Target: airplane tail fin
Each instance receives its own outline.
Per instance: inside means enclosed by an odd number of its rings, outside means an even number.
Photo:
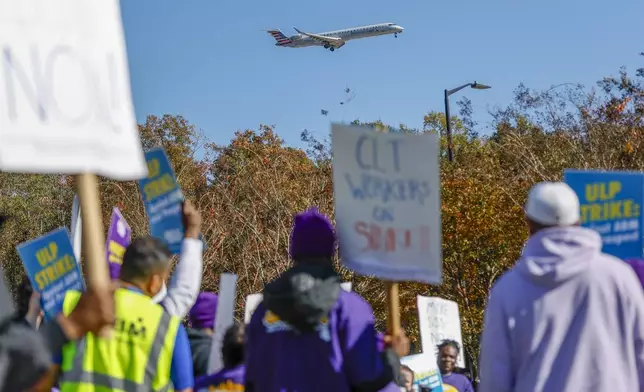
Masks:
[[[276,40],[277,44],[282,45],[288,44],[292,42],[292,40],[281,32],[281,30],[277,29],[273,30],[268,30],[268,33]]]

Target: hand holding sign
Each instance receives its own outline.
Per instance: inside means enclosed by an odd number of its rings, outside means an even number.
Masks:
[[[393,336],[389,335],[385,335],[384,340],[385,344],[393,349],[399,357],[403,357],[408,355],[410,350],[410,339],[406,336],[405,332],[401,330],[399,333]]]
[[[200,213],[190,201],[185,200],[182,207],[183,213],[182,220],[184,227],[184,237],[198,239],[200,236],[201,230],[202,218]]]
[[[108,288],[107,296],[100,290],[90,286],[86,292],[82,294],[76,306],[70,314],[66,317],[60,315],[57,319],[68,339],[72,340],[76,340],[82,337],[89,332],[96,334],[102,333],[105,327],[113,326],[115,319],[114,294],[117,287],[117,283],[112,283]]]

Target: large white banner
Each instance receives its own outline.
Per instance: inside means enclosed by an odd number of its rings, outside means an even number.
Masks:
[[[426,297],[418,295],[417,302],[420,334],[423,353],[431,355],[436,359],[437,349],[437,345],[446,339],[455,340],[461,347],[460,354],[457,361],[457,366],[464,368],[465,366],[461,326],[458,304],[456,302],[437,297]]]
[[[14,172],[71,173],[90,172],[121,180],[139,179],[147,175],[131,98],[129,74],[118,0],[0,0],[0,170]]]
[[[374,275],[382,279],[394,281],[416,281],[433,284],[440,284],[442,271],[441,252],[440,188],[438,164],[438,142],[436,134],[421,135],[377,132],[373,128],[332,124],[333,179],[336,208],[335,212],[342,262],[349,268],[363,275]]]

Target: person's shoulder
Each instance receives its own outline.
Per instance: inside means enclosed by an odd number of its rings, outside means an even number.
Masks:
[[[250,320],[248,324],[249,324],[250,327],[254,326],[258,324],[261,324],[266,312],[266,308],[263,301],[261,301],[257,306],[253,312]]]
[[[634,270],[628,263],[623,260],[608,254],[600,253],[591,263],[594,281],[599,281],[619,283],[631,286],[638,286],[641,290],[641,284]]]
[[[352,291],[348,292],[341,289],[338,299],[338,307],[346,308],[350,310],[351,312],[356,311],[368,311],[370,314],[372,311],[371,305],[362,297],[358,294]]]
[[[616,257],[602,253],[602,259],[605,260],[603,269],[600,275],[611,274],[614,280],[619,282],[624,286],[627,291],[631,292],[635,291],[639,294],[642,290],[643,283],[633,267],[625,261]]]
[[[509,291],[513,291],[517,285],[522,284],[523,278],[518,271],[515,266],[514,266],[496,278],[490,291],[490,297],[503,297]]]
[[[466,376],[464,374],[458,373],[452,373],[452,375],[451,375],[454,379],[465,382],[465,381],[469,383],[470,381],[470,379]]]
[[[600,253],[596,257],[595,262],[591,264],[594,267],[603,271],[611,271],[615,274],[623,274],[631,271],[632,267],[622,259],[616,257],[606,253]]]
[[[373,317],[373,311],[371,305],[362,297],[358,294],[352,291],[348,292],[342,289],[334,308],[335,312],[339,315],[340,319],[348,320],[349,319],[360,319],[371,320]]]

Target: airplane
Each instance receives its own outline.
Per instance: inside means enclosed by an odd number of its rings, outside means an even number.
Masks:
[[[297,48],[313,46],[322,46],[332,52],[337,49],[345,45],[346,41],[383,35],[392,34],[397,38],[398,34],[403,32],[404,29],[394,23],[377,24],[314,34],[301,31],[294,27],[294,30],[299,34],[288,37],[282,33],[279,29],[268,30],[267,32],[277,41],[275,46]]]

